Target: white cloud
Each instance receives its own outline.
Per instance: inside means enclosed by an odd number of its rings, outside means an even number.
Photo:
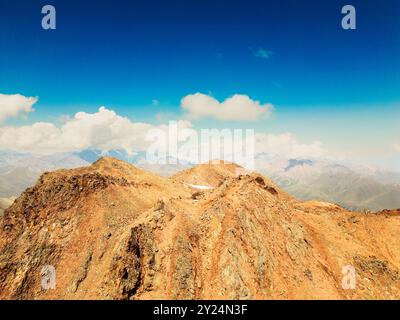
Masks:
[[[321,142],[315,141],[309,144],[300,143],[294,135],[290,133],[278,134],[278,135],[262,133],[257,133],[256,138],[255,149],[257,154],[264,154],[280,156],[287,158],[317,158],[321,157],[325,155],[325,151],[322,147]]]
[[[145,139],[147,131],[156,127],[148,123],[132,122],[127,118],[117,115],[114,111],[101,107],[97,112],[92,114],[83,112],[76,113],[71,119],[65,118],[65,122],[60,128],[51,123],[39,122],[29,126],[15,127],[8,126],[0,128],[0,149],[5,149],[24,152],[29,152],[43,154],[49,154],[59,152],[70,152],[83,150],[91,148],[103,151],[118,150],[124,150],[130,154],[140,151],[145,151],[148,145]],[[178,122],[180,127],[189,127],[191,122],[185,121]],[[162,130],[165,126],[159,126]]]
[[[153,142],[146,139],[147,134],[153,130],[160,129],[168,135],[171,131],[167,124],[156,126],[148,123],[134,122],[127,118],[119,115],[115,112],[102,106],[96,113],[77,112],[72,118],[65,116],[59,126],[49,122],[38,122],[31,125],[18,127],[12,126],[0,127],[0,149],[39,154],[49,154],[80,151],[88,149],[95,149],[104,152],[115,150],[122,150],[130,155],[140,152],[146,152]],[[263,133],[256,133],[255,138],[255,156],[265,153],[272,155],[278,155],[290,158],[307,157],[319,157],[324,155],[324,151],[318,141],[308,144],[298,142],[295,136],[289,133],[276,135]],[[177,130],[181,133],[183,129],[190,129],[195,132],[190,121],[182,120],[177,122]],[[241,148],[235,144],[235,148]]]
[[[242,95],[236,94],[222,102],[220,102],[211,96],[200,93],[188,95],[181,100],[181,107],[188,112],[188,116],[190,119],[213,118],[218,120],[235,121],[254,121],[265,115],[269,115],[273,109],[272,104],[262,104],[258,101],[254,101],[246,95]]]
[[[8,95],[4,94],[0,94],[0,122],[2,122],[8,118],[14,118],[18,116],[23,113],[28,113],[33,111],[33,105],[38,101],[38,97],[26,97],[20,94]]]

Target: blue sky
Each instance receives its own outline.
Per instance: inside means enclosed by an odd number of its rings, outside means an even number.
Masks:
[[[79,111],[94,112],[102,105],[136,121],[157,122],[155,115],[161,113],[166,117],[181,118],[180,100],[186,95],[198,92],[211,95],[221,101],[235,94],[245,94],[258,101],[275,105],[272,117],[249,123],[234,123],[204,120],[196,122],[197,126],[250,127],[273,133],[291,132],[304,141],[319,140],[331,150],[357,150],[361,154],[381,153],[391,157],[393,152],[383,146],[400,141],[398,125],[400,100],[400,2],[396,0],[371,1],[367,0],[359,1],[276,0],[272,1],[121,1],[41,1],[3,0],[0,5],[0,93],[40,97],[34,112],[23,118],[6,122],[13,125],[32,123],[36,121],[56,121],[60,115],[72,115]],[[57,30],[46,31],[41,28],[41,6],[50,3],[57,8]],[[341,26],[341,8],[346,4],[354,5],[357,11],[357,30],[343,30]]]

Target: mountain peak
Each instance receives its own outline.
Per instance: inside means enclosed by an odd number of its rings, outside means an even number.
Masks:
[[[183,183],[195,185],[207,185],[211,187],[216,187],[220,185],[226,179],[230,177],[237,177],[246,170],[236,164],[219,160],[213,160],[206,163],[198,165],[192,168],[183,171],[178,173],[171,177],[174,180],[179,181]]]
[[[123,161],[116,158],[116,157],[107,156],[103,156],[98,159],[98,160],[93,163],[95,165],[103,165],[110,164],[127,164],[127,163]]]

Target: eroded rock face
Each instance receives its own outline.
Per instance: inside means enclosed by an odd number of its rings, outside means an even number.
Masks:
[[[109,269],[109,274],[108,278],[112,281],[112,286],[115,290],[113,297],[119,299],[129,299],[135,295],[140,285],[143,267],[141,264],[142,249],[140,245],[138,228],[132,228],[125,239],[117,247]]]
[[[22,194],[0,219],[0,298],[5,299],[378,299],[400,299],[400,249],[399,216],[394,212],[384,212],[370,215],[347,211],[334,204],[319,202],[299,202],[281,190],[268,179],[256,173],[237,173],[237,166],[218,164],[217,168],[209,164],[181,173],[170,179],[162,178],[112,158],[104,158],[90,167],[44,174],[35,186]],[[343,267],[352,265],[356,272],[356,290],[347,290],[342,287]],[[185,183],[213,184],[214,189],[197,191],[187,187]],[[44,273],[53,268],[55,275]],[[46,286],[46,280],[55,286]]]

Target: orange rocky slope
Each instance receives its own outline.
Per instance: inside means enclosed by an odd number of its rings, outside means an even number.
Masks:
[[[5,299],[400,299],[400,216],[389,211],[370,215],[347,211],[335,205],[321,202],[300,202],[280,190],[268,179],[256,173],[247,173],[230,164],[209,164],[196,167],[168,179],[154,175],[112,158],[103,158],[90,167],[44,174],[34,188],[26,190],[0,218],[0,298]],[[46,265],[53,265],[56,271],[56,289],[42,290],[42,267]],[[353,265],[356,270],[356,290],[342,289],[342,268],[346,265]],[[209,185],[213,190],[196,190],[196,185]]]

